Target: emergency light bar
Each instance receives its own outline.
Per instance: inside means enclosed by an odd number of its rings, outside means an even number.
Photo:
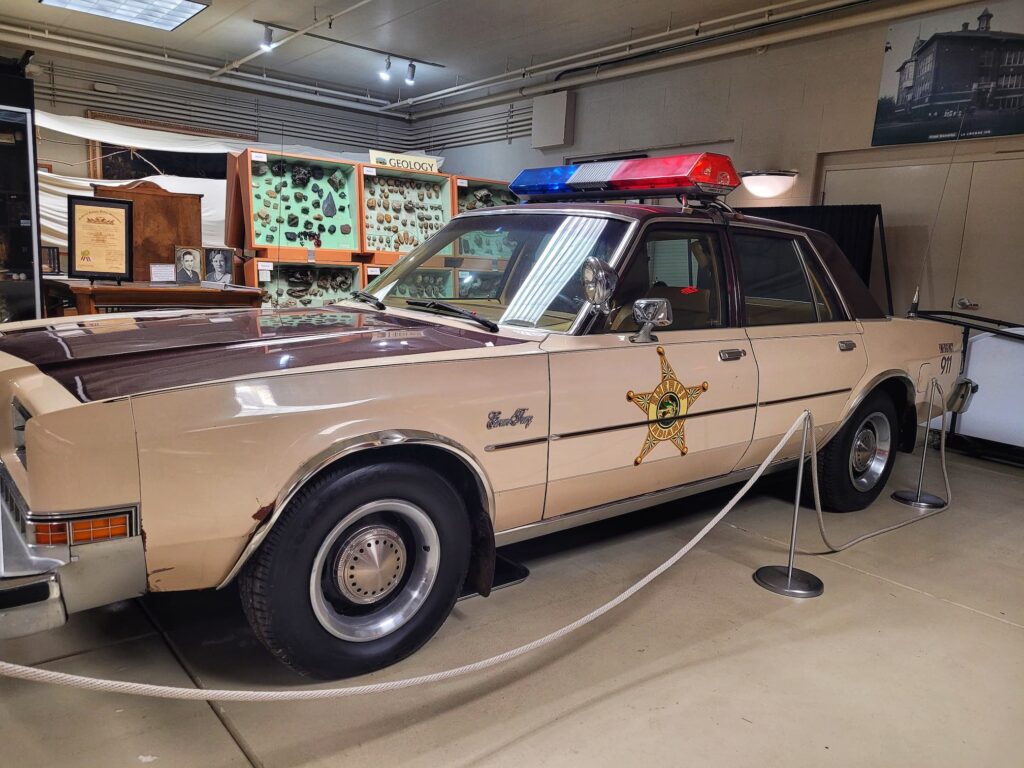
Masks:
[[[728,156],[712,153],[692,154],[539,168],[523,170],[510,185],[510,190],[523,201],[605,199],[616,197],[663,197],[679,195],[698,198],[711,198],[726,195],[742,183]]]

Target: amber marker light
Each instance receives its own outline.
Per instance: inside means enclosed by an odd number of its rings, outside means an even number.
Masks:
[[[124,538],[130,536],[130,522],[128,513],[121,513],[111,516],[56,522],[31,522],[28,527],[34,534],[35,544],[40,545],[75,545]]]
[[[68,543],[68,532],[66,523],[61,522],[59,523],[30,523],[29,526],[34,532],[35,536],[35,543],[39,545],[64,545]]]

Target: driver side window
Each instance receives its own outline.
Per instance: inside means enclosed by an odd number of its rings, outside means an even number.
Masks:
[[[649,230],[620,281],[612,301],[612,308],[603,327],[596,331],[606,333],[632,333],[639,329],[632,315],[633,302],[643,298],[665,298],[673,312],[673,323],[661,330],[693,330],[726,326],[724,284],[717,233],[707,231],[660,227]]]

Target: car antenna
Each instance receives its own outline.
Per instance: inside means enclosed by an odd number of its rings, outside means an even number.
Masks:
[[[934,235],[952,168],[956,155],[964,124],[969,107],[965,106],[962,113],[956,136],[953,143],[943,184],[940,192],[940,196],[929,232],[925,250],[922,257],[913,301],[907,315],[912,318],[918,314],[920,287],[924,279],[925,270],[931,254],[932,245],[934,241]]]

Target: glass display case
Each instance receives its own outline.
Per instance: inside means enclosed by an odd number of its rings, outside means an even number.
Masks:
[[[407,253],[437,232],[451,218],[452,204],[449,176],[437,173],[400,171],[382,166],[364,165],[363,170],[363,203],[364,251],[371,253]]]
[[[454,203],[458,213],[517,204],[518,199],[509,189],[507,182],[467,177],[455,177],[454,196]],[[506,233],[491,233],[479,232],[470,237],[460,238],[457,244],[458,256],[486,259],[507,259],[512,255],[513,245]]]
[[[303,156],[266,153],[249,150],[249,219],[251,247],[275,250],[289,248],[352,252],[360,249],[356,164]]]
[[[361,288],[362,267],[358,264],[338,265],[294,264],[279,263],[269,270],[261,271],[260,276],[267,279],[259,279],[258,284],[263,293],[263,306],[267,308],[322,307],[349,297],[352,291]]]
[[[0,105],[0,322],[5,322],[32,319],[40,316],[40,276],[38,264],[39,235],[36,195],[34,130],[31,109]]]

